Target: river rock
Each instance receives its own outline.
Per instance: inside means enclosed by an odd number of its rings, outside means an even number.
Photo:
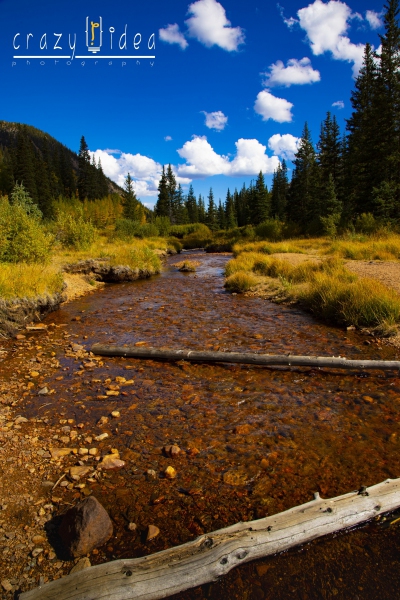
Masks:
[[[168,466],[164,471],[165,477],[168,479],[172,479],[176,478],[177,474],[176,470],[171,466]]]
[[[110,469],[121,468],[125,466],[125,462],[119,458],[119,454],[109,454],[104,456],[102,461],[99,463],[98,467],[104,469]]]
[[[163,447],[164,452],[167,456],[174,457],[180,454],[181,450],[178,445],[168,445]]]
[[[57,459],[68,455],[71,454],[72,450],[71,448],[49,448],[51,456],[53,459]]]
[[[107,512],[97,499],[93,496],[90,496],[66,512],[60,526],[59,533],[63,543],[72,556],[77,557],[85,555],[89,553],[94,549],[102,545],[109,540],[113,532],[113,526]]]
[[[71,570],[70,573],[71,574],[81,571],[87,568],[91,567],[91,563],[88,557],[84,557],[77,561],[77,562]]]
[[[153,539],[159,535],[160,531],[161,530],[157,527],[153,525],[148,525],[147,535],[146,537],[146,541],[151,541],[149,540]]]

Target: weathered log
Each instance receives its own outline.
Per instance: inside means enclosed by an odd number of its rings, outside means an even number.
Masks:
[[[91,346],[91,352],[96,355],[107,356],[117,356],[142,359],[169,360],[175,361],[184,360],[196,362],[204,361],[209,362],[244,363],[244,364],[263,365],[299,366],[306,367],[325,367],[347,369],[400,369],[400,361],[368,360],[348,360],[342,357],[329,357],[262,354],[230,352],[175,350],[162,350],[150,347],[135,347],[97,344]]]
[[[249,561],[277,553],[327,534],[357,525],[380,514],[394,510],[400,506],[400,479],[390,480],[330,499],[322,499],[316,493],[314,500],[281,513],[258,520],[238,524],[204,535],[189,543],[140,558],[119,560],[92,567],[46,584],[40,588],[21,594],[19,600],[154,600],[167,597],[184,590],[216,580],[236,566]]]

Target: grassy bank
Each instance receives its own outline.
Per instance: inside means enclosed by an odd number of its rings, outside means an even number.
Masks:
[[[242,250],[235,248],[236,257],[227,263],[225,274],[227,278],[224,286],[230,291],[240,293],[255,289],[281,300],[296,300],[318,317],[330,323],[347,326],[352,325],[363,327],[376,327],[387,333],[394,329],[400,322],[400,297],[395,291],[375,280],[360,278],[346,269],[341,258],[334,256],[319,261],[313,260],[294,265],[287,261],[249,249]]]
[[[64,265],[94,258],[107,261],[110,265],[123,265],[139,271],[147,276],[159,273],[161,269],[161,260],[160,255],[167,251],[167,242],[161,238],[153,240],[135,240],[129,243],[122,241],[109,242],[105,236],[99,236],[86,250],[78,250],[71,248],[62,248],[59,244],[55,248],[49,264],[44,266],[35,262],[29,263],[14,263],[0,262],[0,297],[6,300],[11,300],[17,298],[30,298],[51,296],[62,291],[63,287],[63,275],[62,270]]]

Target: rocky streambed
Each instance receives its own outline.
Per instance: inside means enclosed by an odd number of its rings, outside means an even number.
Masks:
[[[339,371],[143,361],[93,357],[89,351],[93,342],[200,349],[398,359],[398,351],[371,337],[368,342],[356,333],[325,327],[295,309],[275,305],[261,299],[228,295],[223,288],[222,270],[227,257],[199,253],[194,257],[202,262],[196,273],[185,274],[168,267],[160,277],[109,287],[63,306],[39,325],[2,344],[0,351],[0,509],[0,582],[4,599],[36,586],[81,567],[119,558],[141,556],[186,542],[200,535],[233,523],[270,515],[311,499],[314,491],[330,497],[400,475],[399,439],[400,381],[396,373]],[[377,598],[394,598],[398,590],[400,547],[397,527],[375,524],[348,534],[317,542],[284,555],[239,568],[218,583],[179,594],[179,600],[210,598],[254,599],[319,598]],[[114,526],[111,539],[85,557],[69,559],[57,532],[61,515],[82,499],[95,496],[107,510]]]

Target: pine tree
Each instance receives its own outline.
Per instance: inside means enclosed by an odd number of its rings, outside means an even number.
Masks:
[[[204,200],[201,195],[199,195],[198,204],[198,222],[201,223],[206,224],[207,220],[207,217]]]
[[[389,0],[385,6],[386,12],[384,16],[385,34],[380,36],[381,46],[375,100],[376,109],[374,114],[377,134],[377,140],[376,151],[378,152],[381,181],[373,193],[374,203],[378,200],[381,206],[386,197],[392,206],[390,211],[388,206],[385,211],[394,220],[399,219],[400,215],[400,28],[398,23],[399,13],[399,0]],[[382,186],[382,195],[378,192]]]
[[[218,227],[218,215],[217,208],[215,204],[212,188],[211,188],[208,196],[208,200],[207,215],[206,220],[208,227],[212,230],[216,230]]]
[[[169,205],[169,197],[167,181],[167,177],[165,172],[165,168],[163,165],[162,171],[161,178],[159,182],[158,189],[158,198],[155,207],[155,212],[156,216],[169,218],[170,214]]]
[[[326,118],[321,125],[320,137],[317,146],[319,152],[318,157],[322,182],[327,182],[331,173],[335,186],[337,187],[339,183],[341,172],[341,152],[342,148],[340,130],[335,115],[331,118],[331,113],[327,112]]]
[[[179,209],[176,205],[177,199],[176,193],[177,191],[177,185],[175,177],[172,170],[171,164],[169,164],[167,169],[166,178],[168,194],[168,201],[169,213],[168,215],[170,219],[172,224],[176,224],[176,216]]]
[[[319,197],[319,176],[316,155],[307,122],[305,124],[300,143],[295,158],[294,163],[295,167],[290,187],[289,201],[287,207],[289,220],[300,225],[304,228],[309,228],[312,222],[319,221],[320,212]]]
[[[345,211],[348,216],[365,212],[373,212],[373,202],[372,193],[373,187],[379,185],[381,177],[378,155],[377,106],[376,92],[377,82],[377,69],[371,45],[366,44],[364,54],[363,64],[355,83],[355,89],[351,95],[351,103],[354,111],[347,123],[348,132],[344,162],[346,172],[345,183]]]
[[[229,189],[228,189],[225,204],[225,221],[227,229],[231,229],[237,227],[237,221],[235,211],[234,201]]]
[[[91,164],[90,157],[89,148],[83,135],[80,141],[80,147],[78,157],[78,191],[80,200],[82,201],[86,198],[91,198],[91,187],[92,183],[91,178]]]
[[[284,159],[278,166],[278,169],[274,172],[271,193],[271,213],[274,218],[284,221],[286,218],[287,201],[289,190],[289,186],[286,163]]]
[[[225,212],[220,198],[219,201],[217,212],[217,216],[218,228],[221,229],[226,229],[226,225]]]
[[[186,207],[188,215],[189,223],[195,223],[199,221],[198,213],[198,209],[194,192],[192,184],[190,184],[188,194],[186,200]]]
[[[133,185],[133,181],[129,172],[126,178],[124,186],[123,203],[123,217],[127,219],[141,221],[141,212],[139,209],[140,204],[136,196]]]
[[[255,184],[251,207],[251,222],[256,225],[264,221],[269,217],[270,213],[270,198],[267,187],[265,184],[264,176],[261,170],[260,171]]]

